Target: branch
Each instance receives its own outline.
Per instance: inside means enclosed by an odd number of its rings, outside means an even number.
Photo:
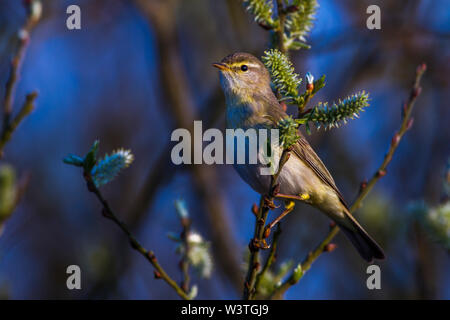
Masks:
[[[189,268],[189,256],[190,246],[188,237],[189,237],[191,221],[188,217],[183,217],[185,218],[181,218],[181,222],[183,229],[181,235],[181,239],[184,245],[185,249],[180,262],[180,266],[183,275],[183,279],[181,284],[181,288],[187,293],[189,292],[190,281]]]
[[[18,114],[14,117],[12,121],[9,120],[9,116],[5,111],[4,118],[4,126],[0,136],[0,158],[3,153],[3,149],[7,142],[11,139],[12,135],[18,126],[22,121],[27,116],[34,110],[35,106],[34,102],[37,96],[37,92],[32,92],[26,96],[26,99],[23,105]]]
[[[280,51],[284,54],[287,54],[287,52],[284,39],[285,28],[286,16],[286,12],[283,7],[283,0],[276,0],[278,14],[279,22],[278,27],[276,31],[277,37],[277,46],[279,50]]]
[[[279,163],[278,171],[272,176],[269,192],[265,195],[261,195],[260,203],[256,217],[254,235],[249,244],[250,256],[248,268],[244,289],[243,298],[246,299],[252,299],[256,293],[256,278],[257,272],[260,266],[259,257],[259,248],[268,249],[266,242],[265,244],[264,229],[269,211],[274,208],[273,200],[278,192],[279,186],[277,183],[278,178],[284,165],[288,160],[290,156],[289,150],[285,149],[282,154]]]
[[[275,261],[276,259],[276,253],[278,246],[278,242],[281,231],[280,224],[278,224],[277,228],[274,234],[272,243],[269,254],[263,268],[262,269],[256,278],[255,287],[255,288],[257,294],[261,282],[264,277],[265,274],[270,268]]]
[[[386,154],[382,163],[369,182],[362,182],[358,196],[350,208],[350,212],[352,213],[358,209],[362,204],[362,202],[378,181],[382,177],[386,174],[386,168],[391,161],[394,153],[398,146],[400,141],[404,135],[411,127],[413,123],[413,119],[411,115],[415,102],[421,92],[420,81],[422,76],[426,69],[426,64],[422,64],[417,67],[415,80],[408,101],[403,105],[402,114],[402,121],[399,130],[395,133],[390,145],[388,153]],[[307,255],[294,271],[273,293],[271,297],[273,299],[281,298],[286,291],[293,285],[297,283],[310,268],[313,263],[323,252],[328,252],[327,247],[340,230],[335,224],[326,236],[314,250]]]
[[[88,190],[96,195],[96,196],[101,203],[103,207],[102,213],[104,217],[109,219],[115,223],[123,232],[128,237],[131,247],[142,255],[151,263],[155,270],[155,277],[163,279],[167,283],[171,286],[182,299],[189,300],[188,295],[184,291],[164,270],[158,262],[156,257],[153,252],[146,249],[141,245],[131,233],[128,229],[126,225],[116,216],[110,207],[108,203],[103,197],[99,189],[95,185],[90,172],[85,170],[83,175],[87,185]]]
[[[289,50],[307,49],[311,48],[306,42],[305,36],[310,32],[314,18],[318,5],[316,0],[309,0],[295,1],[289,5],[289,1],[276,0],[277,12],[277,18],[273,19],[273,7],[272,0],[244,0],[243,3],[247,10],[254,15],[254,19],[263,29],[272,31],[273,39],[276,44],[274,47],[278,47],[281,52],[287,54]]]
[[[266,243],[264,234],[267,217],[270,209],[274,209],[273,199],[278,192],[279,186],[277,182],[278,177],[284,165],[290,157],[289,149],[284,149],[279,161],[278,171],[272,176],[270,189],[267,194],[261,196],[256,218],[254,234],[249,244],[250,256],[246,278],[244,285],[243,298],[247,300],[253,299],[256,293],[257,272],[260,266],[259,257],[259,249],[262,248],[267,249],[268,247]],[[277,0],[277,4],[278,22],[276,30],[277,40],[277,49],[282,53],[286,53],[286,49],[284,43],[284,33],[286,13],[284,9],[282,0]],[[290,74],[295,81],[296,77],[291,69],[287,68],[286,72]]]
[[[20,123],[34,108],[33,102],[37,95],[36,91],[27,95],[26,101],[19,113],[13,120],[11,120],[14,94],[17,84],[22,63],[30,37],[30,33],[40,19],[42,8],[41,4],[39,0],[31,0],[24,2],[24,5],[27,10],[27,17],[21,29],[18,33],[18,38],[19,42],[18,47],[12,58],[10,73],[5,88],[5,96],[3,102],[3,121],[2,130],[0,136],[0,159],[3,155],[3,151],[4,147],[11,137],[14,131]]]
[[[170,159],[171,143],[166,143],[147,173],[143,183],[139,188],[137,195],[132,202],[133,204],[126,215],[129,229],[132,233],[141,225],[141,221],[145,219],[150,219],[154,211],[148,210],[157,191],[170,181],[180,168],[177,168]],[[96,297],[102,295],[98,292],[110,292],[117,289],[117,285],[118,275],[122,274],[129,266],[129,262],[126,257],[133,253],[128,250],[127,244],[122,241],[117,241],[115,245],[115,251],[118,256],[124,257],[116,267],[114,274],[111,274],[107,282],[100,281],[94,285],[88,296]],[[203,121],[209,128],[212,124],[216,123],[222,114],[221,108],[210,108],[205,112],[201,112],[204,116]],[[204,106],[218,105],[222,100],[222,92],[217,88],[214,92],[202,105],[202,111]],[[237,283],[241,286],[242,280]]]

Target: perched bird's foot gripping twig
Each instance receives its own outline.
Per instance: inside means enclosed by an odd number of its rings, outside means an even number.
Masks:
[[[266,250],[270,248],[270,247],[269,243],[268,245],[265,239],[256,239],[254,238],[250,241],[249,248],[251,252],[255,252],[261,249]]]
[[[271,198],[266,195],[265,194],[263,201],[263,203],[264,207],[265,207],[271,210],[278,208],[274,203],[272,198]]]
[[[276,225],[288,214],[293,211],[293,210],[295,206],[295,202],[293,201],[286,201],[285,206],[285,208],[281,214],[265,227],[264,234],[264,238],[268,238],[270,235],[272,228]]]

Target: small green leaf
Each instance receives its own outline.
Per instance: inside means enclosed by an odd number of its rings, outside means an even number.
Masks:
[[[315,81],[314,82],[314,87],[312,93],[313,95],[325,86],[325,75],[322,75],[320,78]]]
[[[304,273],[301,264],[299,263],[295,269],[294,269],[292,277],[292,280],[296,282],[294,283],[298,282],[303,275]]]
[[[70,154],[62,160],[64,161],[63,162],[67,164],[76,166],[81,167],[84,165],[84,159],[76,155]]]
[[[308,51],[311,47],[311,46],[305,43],[298,41],[292,41],[289,45],[288,49],[293,50],[308,49]]]
[[[305,123],[305,128],[308,135],[311,135],[311,131],[310,126],[308,122]]]
[[[308,91],[303,92],[298,98],[294,99],[295,103],[299,106],[303,106],[304,107],[305,100],[308,95],[313,96],[321,89],[325,86],[325,75],[322,76],[322,77],[317,80],[313,82],[313,89],[310,94]]]
[[[96,140],[89,151],[86,155],[84,159],[84,163],[83,163],[85,171],[90,172],[95,165],[97,161],[97,157],[99,141],[100,140]]]

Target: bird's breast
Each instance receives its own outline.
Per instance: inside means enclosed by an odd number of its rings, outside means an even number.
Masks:
[[[335,191],[321,180],[310,167],[294,154],[290,154],[292,155],[282,168],[277,182],[280,184],[280,193],[289,195],[302,196],[306,197],[303,201],[317,207],[324,212],[332,212],[339,211],[342,205]],[[234,166],[240,176],[252,189],[261,194],[266,194],[270,189],[272,179],[270,175],[262,175],[261,170],[265,166],[259,163],[255,165],[247,164],[235,164]]]

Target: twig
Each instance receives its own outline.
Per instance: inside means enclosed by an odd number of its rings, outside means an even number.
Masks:
[[[3,153],[3,149],[6,144],[11,138],[15,130],[25,117],[33,111],[35,107],[34,102],[37,96],[37,92],[32,92],[26,96],[26,99],[22,107],[17,115],[10,122],[9,117],[7,117],[5,112],[4,119],[7,118],[9,120],[5,120],[3,129],[0,136],[0,158]]]
[[[84,172],[84,177],[86,181],[88,189],[90,192],[94,193],[103,206],[102,212],[104,217],[109,219],[119,226],[121,230],[125,233],[129,240],[130,244],[133,249],[137,251],[145,257],[152,265],[155,269],[155,277],[162,279],[170,285],[182,299],[188,300],[190,299],[183,289],[166,273],[157,260],[156,256],[153,252],[146,249],[141,245],[131,233],[127,227],[114,213],[110,207],[108,203],[103,197],[99,189],[95,185],[92,179],[90,172]]]
[[[19,46],[14,56],[11,61],[11,68],[9,77],[6,83],[4,102],[4,126],[9,123],[9,121],[12,111],[14,93],[19,75],[20,68],[21,64],[27,45],[28,41],[28,37],[25,32],[21,37],[19,34]]]
[[[5,96],[3,102],[3,111],[2,130],[0,136],[0,159],[3,155],[3,148],[10,139],[12,134],[19,124],[34,108],[33,102],[37,95],[37,93],[35,92],[28,94],[24,105],[17,116],[12,120],[11,120],[15,89],[18,81],[20,70],[29,40],[31,31],[40,19],[41,9],[41,5],[39,1],[35,0],[36,1],[26,1],[24,4],[27,11],[27,17],[25,22],[18,34],[18,38],[19,42],[18,47],[12,58],[10,72],[5,88]]]
[[[287,54],[286,46],[285,45],[284,40],[284,36],[286,16],[286,12],[283,7],[283,0],[277,0],[276,2],[279,21],[279,26],[276,31],[277,36],[278,48],[283,54]]]
[[[421,94],[420,80],[426,69],[426,64],[422,64],[417,67],[415,81],[408,100],[403,106],[402,113],[402,122],[399,130],[395,133],[390,145],[389,150],[379,168],[368,182],[361,185],[360,191],[356,199],[350,208],[350,212],[354,212],[361,206],[362,202],[380,178],[386,174],[386,168],[391,161],[400,141],[404,135],[411,127],[413,123],[413,118],[411,118],[411,113],[417,97]],[[297,274],[294,272],[273,292],[271,298],[276,299],[282,297],[285,292],[293,285],[297,283],[310,268],[313,262],[326,250],[327,246],[340,230],[335,224],[326,236],[314,250],[307,255],[300,265],[301,269],[299,269],[302,274]]]
[[[143,183],[140,187],[137,195],[132,202],[134,204],[126,215],[129,229],[132,232],[138,228],[141,224],[142,220],[149,219],[154,212],[150,210],[147,210],[158,190],[170,181],[178,171],[176,166],[171,162],[170,157],[171,143],[166,143],[157,157],[145,178]],[[115,253],[119,256],[124,257],[116,267],[114,272],[106,283],[101,280],[93,286],[88,296],[96,297],[102,295],[97,292],[108,292],[116,290],[118,277],[117,275],[123,274],[129,266],[129,262],[127,256],[134,253],[129,251],[127,244],[122,241],[118,241],[115,245]],[[214,110],[206,114],[203,123],[206,123],[205,127],[209,127],[218,121],[223,111],[219,108],[213,108]],[[203,104],[203,106],[209,106],[219,104],[222,98],[222,92],[218,88]],[[239,281],[240,286],[243,281]],[[239,287],[239,292],[242,290]]]
[[[260,267],[259,256],[259,248],[267,248],[264,237],[265,226],[268,214],[273,205],[273,199],[278,192],[274,192],[277,185],[277,180],[282,168],[289,158],[290,155],[289,150],[284,150],[280,159],[277,173],[272,176],[271,185],[268,194],[261,196],[260,203],[256,217],[254,235],[249,244],[250,254],[248,269],[244,286],[243,299],[252,299],[256,293],[256,279],[259,267]],[[282,0],[276,0],[279,21],[279,25],[276,31],[278,50],[285,54],[287,53],[284,43],[284,27],[286,19],[286,13],[284,9]]]
[[[265,263],[262,269],[257,275],[255,285],[256,294],[257,293],[262,279],[263,279],[265,274],[270,268],[275,261],[278,244],[279,237],[281,233],[281,228],[279,223],[277,227],[276,231],[274,232],[273,239],[269,254]]]
[[[274,208],[273,201],[279,187],[277,183],[278,178],[284,165],[288,160],[290,156],[290,150],[284,149],[280,158],[278,170],[273,176],[272,174],[271,185],[269,191],[266,195],[262,195],[261,197],[255,224],[254,236],[253,237],[249,244],[250,256],[246,280],[244,284],[244,288],[243,299],[252,299],[256,292],[255,288],[256,276],[260,265],[259,258],[259,248],[268,248],[265,243],[264,234],[264,229],[269,211]]]
[[[19,42],[18,47],[11,60],[10,72],[5,87],[5,95],[3,101],[3,111],[2,128],[0,134],[0,160],[3,156],[3,150],[6,144],[11,138],[13,133],[24,118],[30,114],[34,108],[34,101],[37,97],[37,93],[33,92],[27,95],[24,104],[16,116],[11,121],[14,94],[17,84],[19,76],[20,67],[28,44],[31,31],[40,19],[41,11],[41,4],[39,0],[24,1],[24,5],[27,10],[27,17],[24,24],[18,33],[18,38]],[[0,234],[2,232],[4,221],[11,216],[21,200],[29,182],[29,175],[25,175],[18,184],[16,192],[16,197],[14,200],[14,204],[10,212],[6,214],[6,218],[0,221]]]
[[[189,238],[190,228],[191,222],[189,218],[186,217],[181,219],[181,223],[183,227],[183,230],[181,234],[181,239],[184,245],[184,251],[180,265],[182,271],[183,277],[182,284],[181,282],[181,287],[184,291],[186,293],[190,292],[189,291],[190,280],[189,271],[189,249],[190,251]]]

